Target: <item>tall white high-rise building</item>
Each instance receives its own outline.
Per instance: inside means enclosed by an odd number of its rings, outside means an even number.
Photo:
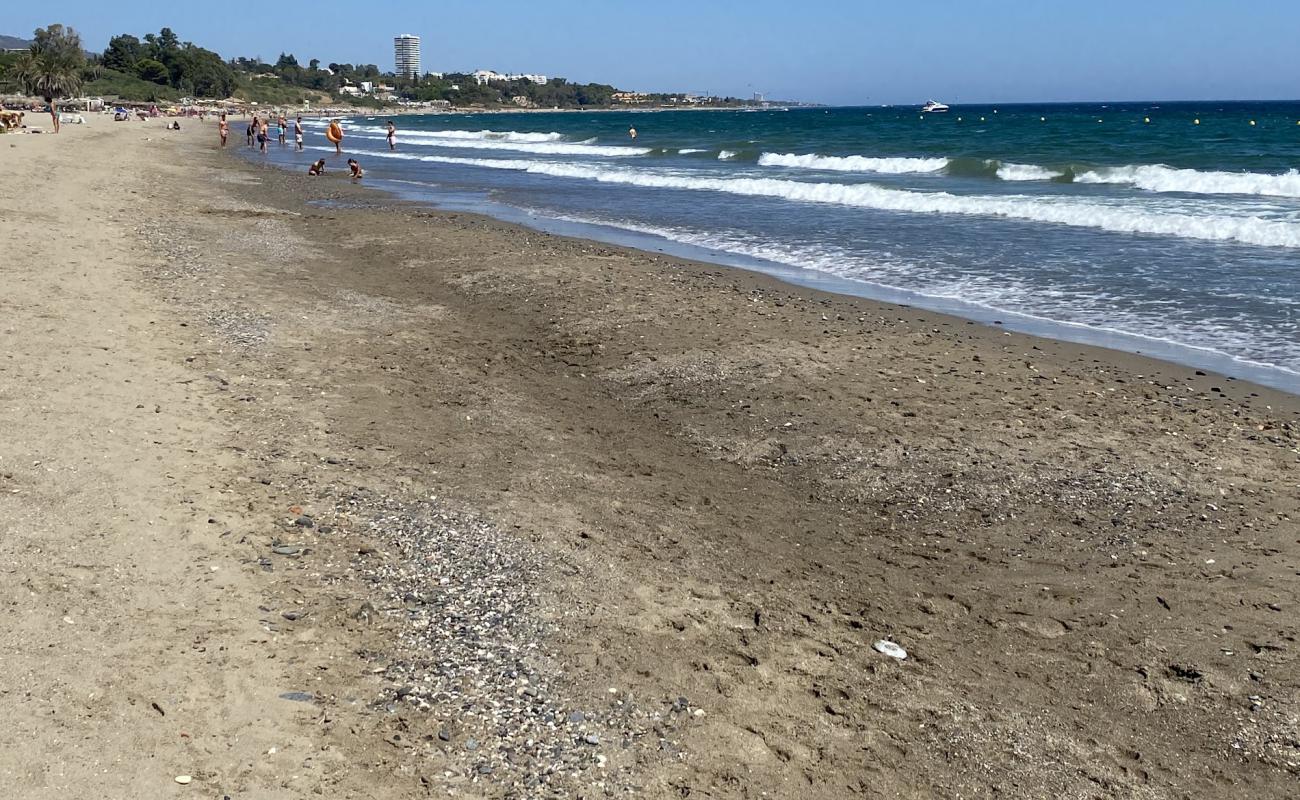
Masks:
[[[395,73],[399,76],[411,78],[416,78],[420,76],[420,38],[414,35],[403,34],[394,38],[395,62]]]

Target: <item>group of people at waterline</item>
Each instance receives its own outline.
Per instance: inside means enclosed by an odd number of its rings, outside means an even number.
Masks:
[[[250,120],[246,129],[247,146],[266,153],[271,137],[272,117],[254,115]],[[304,151],[304,139],[305,133],[303,118],[299,115],[292,123],[282,114],[276,118],[277,140],[282,147],[288,144],[288,135],[291,127],[296,151]],[[344,132],[339,119],[333,119],[326,128],[325,137],[335,148],[337,155],[341,156]],[[219,123],[220,146],[224,148],[228,144],[229,124],[226,113],[221,113]],[[386,125],[386,140],[390,150],[396,150],[396,126],[390,119]],[[365,174],[356,159],[347,159],[352,179],[359,179]],[[314,176],[324,174],[325,159],[321,158],[309,168],[308,174]]]

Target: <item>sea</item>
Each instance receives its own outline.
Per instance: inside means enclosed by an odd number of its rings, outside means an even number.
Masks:
[[[480,212],[547,230],[762,271],[802,285],[945,312],[1009,329],[1136,352],[1300,393],[1300,103],[1195,103],[954,105],[947,114],[922,114],[918,106],[643,112],[530,112],[397,117],[397,150],[387,149],[383,116],[345,119],[345,154],[363,163],[367,182],[432,206]],[[333,170],[345,168],[323,136],[324,122],[311,121],[304,154],[273,146],[267,159],[297,170],[326,155]]]

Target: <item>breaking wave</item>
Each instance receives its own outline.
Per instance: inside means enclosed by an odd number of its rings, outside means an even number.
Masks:
[[[553,132],[527,132],[483,130],[477,131],[443,130],[430,131],[422,130],[406,130],[398,129],[398,136],[404,138],[423,138],[452,139],[523,143],[538,143],[564,141],[564,134]],[[355,128],[357,132],[386,134],[386,127],[368,126]]]
[[[1052,180],[1062,177],[1063,173],[1036,165],[1026,165],[1010,163],[1004,163],[997,166],[995,174],[1000,179],[1006,181],[1037,181]]]
[[[936,172],[945,168],[949,162],[947,158],[871,157],[857,155],[849,156],[826,156],[811,154],[805,155],[770,153],[763,153],[758,160],[758,165],[767,166],[851,172],[872,172],[884,174],[907,174]]]
[[[643,156],[652,153],[652,149],[622,146],[602,146],[590,144],[593,140],[573,143],[565,142],[528,142],[503,139],[493,140],[484,140],[468,138],[448,138],[410,134],[402,135],[399,131],[399,143],[408,146],[431,148],[448,148],[519,152],[540,155],[561,155],[615,157],[628,157]],[[381,141],[385,137],[370,135],[357,137]]]
[[[1281,174],[1209,171],[1175,168],[1162,165],[1137,165],[1094,169],[1075,174],[1075,182],[1089,184],[1115,184],[1130,185],[1147,191],[1167,193],[1230,194],[1287,197],[1300,197],[1300,171],[1293,169]]]
[[[758,165],[765,166],[832,171],[903,175],[941,173],[958,176],[998,178],[1007,181],[1027,181],[1050,180],[1062,177],[1063,173],[1039,166],[1005,163],[989,159],[930,157],[901,157],[835,156],[764,153],[758,158]]]
[[[829,156],[813,154],[764,153],[757,159],[760,166],[830,171],[903,175],[908,174],[945,174],[953,176],[996,178],[1005,181],[1060,181],[1084,184],[1102,184],[1125,185],[1156,193],[1229,194],[1300,198],[1300,171],[1293,169],[1281,174],[1209,171],[1175,168],[1163,165],[1137,165],[1114,167],[1076,167],[1056,169],[1039,165],[1002,162],[995,159],[924,157]]]
[[[1210,241],[1235,242],[1268,247],[1300,248],[1300,223],[1283,220],[1143,208],[1088,199],[1052,197],[968,195],[902,190],[875,185],[809,182],[770,178],[731,178],[697,177],[582,164],[538,161],[423,156],[422,161],[484,167],[558,177],[646,187],[719,192],[743,196],[777,198],[796,202],[830,204],[906,213],[943,214],[994,217],[1120,232],[1173,236]]]

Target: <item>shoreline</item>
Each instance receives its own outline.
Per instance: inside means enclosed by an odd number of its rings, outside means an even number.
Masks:
[[[681,259],[768,276],[792,286],[904,308],[912,308],[1048,340],[1098,348],[1106,351],[1145,358],[1175,368],[1206,370],[1223,380],[1243,382],[1300,397],[1300,373],[1278,366],[1245,360],[1214,350],[1124,332],[1120,330],[1058,320],[965,303],[955,299],[929,295],[894,286],[847,279],[809,269],[678,242],[617,227],[539,216],[515,207],[486,200],[471,202],[420,196],[392,180],[378,179],[369,185],[404,200],[435,209],[477,214],[545,233],[598,242],[650,254],[664,254]]]
[[[0,778],[35,799],[78,793],[181,797],[180,774],[216,796],[448,796],[847,797],[1093,796],[1100,784],[1119,796],[1288,796],[1298,774],[1295,632],[1300,406],[1294,396],[1115,352],[1006,332],[949,316],[797,287],[761,274],[534,231],[474,214],[425,209],[330,174],[318,180],[217,151],[213,126],[94,128],[0,150],[23,191],[59,191],[47,207],[0,199],[17,238],[93,219],[53,251],[2,263],[13,357],[0,362],[0,421],[20,434],[0,443],[0,540],[21,625],[5,634],[0,658],[41,703],[0,692],[0,710],[29,735],[0,754]],[[40,772],[71,739],[100,741],[99,762]],[[903,645],[910,656],[898,662],[872,648],[881,639]]]

